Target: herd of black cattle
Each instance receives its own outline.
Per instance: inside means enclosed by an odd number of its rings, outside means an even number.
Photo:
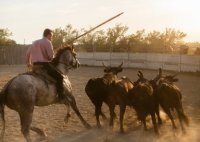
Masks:
[[[171,121],[173,128],[177,129],[173,118],[172,111],[176,110],[181,127],[184,134],[185,130],[184,124],[189,125],[189,121],[187,116],[185,115],[182,104],[182,96],[179,88],[175,84],[179,79],[175,78],[177,74],[173,75],[162,75],[162,71],[163,70],[159,69],[158,74],[155,78],[150,80],[146,79],[141,71],[138,71],[138,81],[133,82],[126,77],[118,78],[117,74],[123,71],[122,64],[117,67],[109,67],[103,66],[105,67],[104,72],[104,76],[100,78],[93,78],[88,81],[86,85],[85,90],[87,95],[95,106],[95,114],[98,127],[102,127],[101,126],[99,118],[100,114],[103,118],[106,118],[101,109],[103,102],[107,104],[109,108],[110,114],[110,121],[109,125],[113,127],[113,122],[116,115],[114,111],[116,105],[119,105],[120,109],[120,114],[119,118],[120,126],[120,132],[124,133],[123,122],[124,115],[126,108],[126,106],[130,106],[134,108],[137,115],[138,120],[142,122],[145,130],[147,130],[146,121],[146,117],[150,114],[152,121],[155,133],[159,135],[158,124],[162,124],[162,120],[160,116],[159,109],[160,105],[166,114],[167,114]]]

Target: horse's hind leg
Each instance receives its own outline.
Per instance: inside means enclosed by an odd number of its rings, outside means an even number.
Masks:
[[[30,133],[30,127],[32,120],[33,111],[29,112],[25,110],[26,111],[20,112],[19,112],[21,123],[21,129],[22,133],[24,136],[27,142],[31,142]]]
[[[90,128],[91,127],[84,119],[80,113],[76,104],[75,98],[71,95],[67,97],[69,98],[68,99],[70,104],[72,108],[75,112],[83,124],[86,128]]]
[[[1,104],[0,107],[0,113],[2,120],[3,126],[2,131],[0,137],[0,141],[3,141],[3,139],[5,131],[5,120],[4,109],[4,105]]]
[[[67,101],[64,102],[64,103],[67,108],[67,113],[64,119],[64,121],[66,124],[69,120],[70,115],[71,117],[70,112],[70,103]]]

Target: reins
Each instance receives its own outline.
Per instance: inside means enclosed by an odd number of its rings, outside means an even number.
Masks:
[[[66,66],[67,68],[65,69],[69,69],[73,68],[73,66],[65,63],[66,62],[59,62],[57,63],[62,64]]]

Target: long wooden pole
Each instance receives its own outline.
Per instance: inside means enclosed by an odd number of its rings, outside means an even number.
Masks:
[[[74,41],[83,36],[91,32],[101,26],[114,19],[118,17],[124,13],[125,12],[122,12],[118,14],[117,15],[112,17],[100,24],[94,27],[88,31],[78,36],[74,39],[72,40]]]

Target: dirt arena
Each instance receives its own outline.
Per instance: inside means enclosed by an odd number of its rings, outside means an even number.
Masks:
[[[44,107],[35,107],[32,125],[42,128],[48,136],[46,139],[41,139],[38,135],[31,131],[31,135],[34,142],[40,141],[47,142],[134,142],[132,141],[139,142],[200,142],[200,109],[200,75],[193,73],[181,73],[178,75],[179,81],[177,84],[182,91],[183,97],[183,106],[187,115],[189,116],[190,121],[190,125],[187,129],[187,133],[185,136],[181,133],[178,120],[176,122],[178,129],[174,134],[170,120],[162,112],[162,117],[164,121],[163,125],[159,129],[161,134],[159,137],[155,136],[150,119],[149,121],[148,126],[148,131],[144,131],[142,125],[136,119],[134,110],[128,107],[126,111],[124,120],[125,134],[120,134],[119,131],[118,117],[115,121],[114,128],[112,129],[108,127],[108,121],[100,120],[104,127],[101,129],[96,129],[96,122],[94,114],[94,107],[86,95],[84,89],[85,85],[89,78],[102,76],[103,72],[103,68],[99,67],[80,67],[79,69],[70,71],[69,77],[73,87],[73,93],[76,99],[77,105],[81,113],[86,120],[92,127],[91,129],[87,130],[79,120],[75,113],[71,109],[71,116],[69,121],[66,125],[63,120],[66,113],[66,107],[63,105],[52,105]],[[20,130],[20,123],[18,114],[14,111],[6,107],[5,112],[6,124],[6,128],[4,140],[6,142],[26,142]],[[7,81],[18,74],[26,71],[25,66],[19,65],[14,66],[0,66],[0,90]],[[127,76],[133,81],[137,79],[137,69],[126,69],[118,76]],[[154,77],[157,73],[157,71],[151,70],[143,70],[144,75],[149,79]],[[104,104],[103,109],[109,119],[108,108]],[[165,72],[163,73],[172,74],[173,72]],[[118,114],[118,107],[116,111]],[[0,131],[2,127],[0,124]]]

